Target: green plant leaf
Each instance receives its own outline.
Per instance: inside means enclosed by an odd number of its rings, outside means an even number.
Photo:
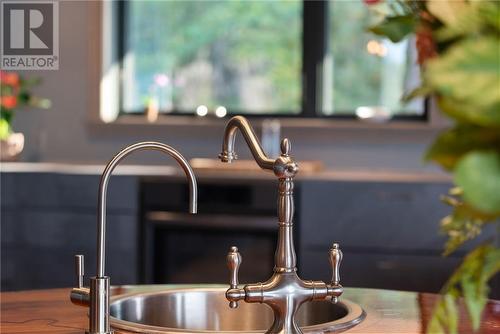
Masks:
[[[462,189],[458,187],[454,187],[449,190],[448,195],[440,197],[444,203],[453,207],[453,212],[441,220],[440,231],[448,236],[443,255],[447,256],[453,252],[459,247],[466,242],[473,239],[480,234],[484,225],[496,222],[500,215],[500,214],[488,214],[478,210],[462,200],[463,193]]]
[[[40,98],[36,96],[30,96],[27,104],[31,106],[43,109],[47,109],[51,107],[52,104],[50,100],[49,99],[41,98]]]
[[[477,10],[481,19],[485,26],[490,27],[494,29],[498,32],[500,32],[500,2],[496,1],[482,1],[474,4],[477,6]]]
[[[21,104],[28,104],[29,100],[30,100],[31,94],[26,90],[21,90],[18,95],[17,97],[18,99],[18,103]]]
[[[476,282],[468,280],[464,278],[461,285],[463,290],[464,298],[468,311],[472,326],[474,330],[478,330],[480,326],[481,313],[486,304],[488,299],[487,297],[488,289],[486,285],[480,284],[476,284]]]
[[[414,89],[409,92],[404,94],[402,98],[402,102],[407,103],[414,99],[418,97],[426,97],[432,94],[433,92],[431,88],[425,86],[421,86]]]
[[[454,174],[455,178],[455,183],[462,188],[464,199],[473,206],[486,213],[495,214],[500,212],[500,152],[492,150],[490,151],[474,151],[467,154],[457,163]]]
[[[437,91],[441,96],[452,99],[460,111],[460,104],[464,103],[476,113],[480,113],[485,109],[495,106],[496,117],[500,118],[500,109],[498,109],[500,102],[500,50],[498,46],[500,42],[498,37],[485,36],[478,38],[470,38],[454,43],[444,54],[429,61],[424,72],[424,83]]]
[[[458,326],[459,314],[458,309],[456,303],[456,298],[452,294],[448,294],[444,296],[444,302],[446,310],[447,320],[447,328],[449,333],[457,333],[458,331]]]
[[[441,0],[427,0],[426,4],[428,11],[442,22],[448,25],[452,25],[462,16],[465,11],[470,10],[470,5],[464,0],[445,1]]]
[[[458,124],[453,128],[442,132],[433,143],[426,153],[424,159],[428,161],[432,160],[438,163],[446,169],[451,170],[455,167],[456,163],[466,154],[474,150],[496,149],[500,148],[500,130],[493,128],[487,128],[478,126],[462,124]]]
[[[494,275],[500,271],[500,249],[496,249],[492,246],[489,245],[480,247],[477,253],[473,252],[467,256],[463,262],[468,264],[459,279],[463,294],[464,299],[473,328],[476,332],[480,326],[481,314],[487,302],[489,290],[487,283]]]
[[[447,256],[452,253],[463,244],[467,241],[472,239],[481,233],[482,226],[484,225],[484,221],[480,219],[465,215],[456,208],[452,214],[442,219],[441,224],[441,232],[447,234],[448,238],[443,255]]]
[[[4,120],[8,123],[10,124],[12,121],[14,111],[9,109],[3,108],[0,111],[0,119]]]
[[[30,89],[42,83],[42,79],[39,77],[31,77],[25,78],[27,77],[21,77],[20,80],[20,84],[23,90],[24,89]]]
[[[471,36],[480,34],[500,32],[500,2],[496,1],[476,1],[467,3],[467,10],[461,12],[453,21],[434,32],[434,37],[440,42],[449,40],[465,36]],[[439,1],[442,2],[452,2],[450,1]]]
[[[447,235],[448,239],[445,245],[445,249],[442,255],[447,256],[452,253],[466,242],[473,239],[481,234],[482,229],[484,225],[494,223],[499,217],[499,215],[491,215],[485,214],[472,207],[468,203],[452,199],[458,204],[456,204],[452,213],[441,220],[440,229],[441,232]]]
[[[415,30],[417,23],[413,15],[407,15],[405,16],[398,16],[386,17],[385,20],[378,24],[369,28],[368,30],[377,35],[383,36],[389,38],[393,43],[399,42]]]
[[[456,305],[458,292],[456,290],[452,290],[442,296],[440,301],[436,305],[431,319],[427,328],[427,333],[431,334],[457,334],[459,314]]]
[[[427,333],[457,333],[457,327],[458,311],[455,305],[458,301],[458,297],[463,296],[470,320],[474,331],[478,331],[480,324],[481,314],[487,301],[487,295],[489,291],[488,284],[489,280],[500,271],[500,249],[496,248],[490,244],[484,244],[477,247],[468,254],[460,265],[446,283],[441,292],[443,296],[440,301],[436,304],[434,312],[427,329]]]
[[[0,140],[2,140],[7,139],[11,132],[10,124],[5,119],[1,118],[0,121]]]
[[[467,102],[452,98],[443,96],[438,98],[438,105],[441,110],[449,116],[460,122],[466,123],[470,123],[481,126],[492,127],[500,128],[500,102],[487,107],[482,107],[471,104]]]

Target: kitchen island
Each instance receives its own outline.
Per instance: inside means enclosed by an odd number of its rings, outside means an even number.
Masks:
[[[0,331],[5,334],[25,334],[29,333],[46,334],[70,334],[83,333],[88,326],[87,309],[70,304],[69,297],[70,289],[63,289],[38,290],[1,293],[1,324]],[[434,294],[370,289],[349,289],[345,291],[344,297],[362,306],[365,310],[367,315],[364,321],[347,332],[350,333],[382,333],[387,334],[394,333],[424,333],[424,329],[429,322],[433,307],[439,296]],[[493,334],[500,333],[500,301],[490,301],[487,306],[482,320],[480,334]],[[472,333],[469,323],[462,308],[459,329],[459,333]],[[116,295],[123,292],[118,288],[114,290]]]
[[[213,283],[226,281],[226,266],[221,259],[232,244],[244,247],[245,264],[242,268],[241,279],[249,282],[267,279],[268,271],[273,264],[276,230],[276,204],[277,188],[272,173],[265,173],[252,161],[254,169],[241,170],[238,166],[246,164],[240,161],[231,165],[216,164],[235,169],[199,168],[193,163],[199,186],[199,214],[195,217],[187,216],[186,186],[182,170],[173,166],[126,165],[117,168],[110,182],[107,211],[109,240],[107,255],[108,268],[113,284]],[[334,170],[309,173],[302,171],[297,174],[295,188],[295,238],[300,276],[329,280],[328,251],[332,242],[339,242],[345,254],[342,273],[346,284],[350,286],[425,292],[437,292],[459,263],[464,253],[476,244],[490,239],[500,240],[494,226],[486,227],[476,242],[466,244],[463,249],[446,258],[440,256],[447,237],[438,234],[439,221],[449,213],[449,208],[438,200],[441,194],[446,194],[451,185],[450,177],[441,174],[364,170]],[[95,267],[96,249],[92,241],[96,231],[97,193],[103,165],[48,163],[2,163],[0,167],[1,186],[2,255],[1,289],[5,291],[54,288],[71,285],[73,268],[72,254],[86,254],[88,267]],[[181,247],[201,237],[211,252],[193,259],[188,251]],[[500,282],[495,277],[491,295],[500,300]],[[56,266],[53,260],[54,254],[67,254]],[[185,268],[176,267],[176,257],[184,258]],[[196,280],[200,271],[208,273],[203,282]],[[120,265],[123,257],[130,259],[128,266]],[[245,248],[244,244],[260,246]]]

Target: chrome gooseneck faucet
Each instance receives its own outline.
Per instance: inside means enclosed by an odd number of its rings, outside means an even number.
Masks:
[[[339,271],[342,254],[338,244],[334,243],[329,253],[333,272],[331,282],[302,280],[297,274],[296,261],[296,255],[293,240],[293,221],[294,209],[293,192],[294,184],[293,179],[298,171],[298,165],[290,155],[290,143],[288,139],[283,139],[281,143],[281,155],[275,160],[267,158],[251,126],[245,118],[241,116],[232,117],[226,126],[223,140],[222,153],[218,156],[222,162],[228,163],[237,158],[234,149],[236,130],[239,129],[248,145],[255,160],[262,169],[273,171],[279,182],[278,209],[279,228],[278,243],[275,255],[275,265],[273,274],[267,282],[246,285],[242,288],[238,288],[238,271],[241,264],[242,258],[236,247],[232,246],[227,256],[227,262],[230,272],[230,288],[225,292],[231,308],[236,308],[240,300],[250,303],[264,303],[271,307],[274,313],[274,321],[267,333],[297,334],[302,332],[295,320],[295,316],[298,310],[303,303],[310,301],[331,299],[332,302],[336,302],[343,291],[340,281],[340,275]]]
[[[109,317],[110,277],[105,275],[105,242],[106,220],[106,204],[107,188],[109,180],[114,169],[123,159],[134,151],[143,150],[155,150],[169,155],[174,158],[184,171],[189,183],[190,196],[189,211],[193,214],[197,212],[197,182],[193,171],[187,160],[177,151],[168,145],[156,142],[140,142],[127,147],[118,153],[106,166],[100,180],[98,205],[97,260],[97,272],[96,276],[90,278],[90,288],[83,287],[84,266],[84,260],[83,255],[75,255],[77,282],[77,287],[72,289],[70,296],[71,301],[75,304],[89,307],[89,330],[86,334],[112,334],[113,332],[110,327]]]

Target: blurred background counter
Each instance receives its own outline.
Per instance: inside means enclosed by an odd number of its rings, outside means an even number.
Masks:
[[[272,266],[276,237],[276,182],[273,176],[257,170],[229,171],[195,169],[199,185],[199,215],[187,214],[188,189],[180,170],[169,166],[150,166],[128,165],[118,168],[110,183],[108,202],[108,274],[114,278],[112,284],[162,283],[223,283],[227,281],[225,255],[231,244],[239,245],[244,260],[241,270],[241,281],[265,280]],[[442,174],[386,171],[327,171],[297,176],[295,193],[296,211],[295,218],[296,230],[295,239],[300,270],[303,277],[329,278],[328,249],[333,241],[339,241],[344,249],[343,278],[346,286],[437,292],[468,247],[446,259],[440,258],[445,238],[437,234],[439,220],[447,214],[448,209],[437,200],[450,188],[451,180]],[[1,291],[69,286],[73,283],[73,260],[71,254],[81,253],[87,256],[87,273],[92,276],[95,266],[96,209],[99,178],[104,166],[51,163],[2,163],[1,170],[2,271],[1,276]],[[499,239],[497,230],[486,230],[477,242],[490,238]],[[499,281],[494,282],[494,296],[499,296]]]

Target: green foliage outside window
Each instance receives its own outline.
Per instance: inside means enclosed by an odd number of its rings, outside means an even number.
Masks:
[[[255,111],[298,112],[301,104],[301,16],[302,5],[300,1],[168,1],[163,2],[151,1],[134,1],[129,4],[128,26],[126,43],[127,51],[134,55],[133,64],[138,95],[142,97],[150,95],[150,88],[155,73],[167,73],[172,80],[173,91],[172,104],[176,109],[192,111],[198,104],[205,104],[210,107],[222,105],[235,110],[248,109]],[[242,99],[243,90],[253,90],[261,89],[269,91],[263,92],[265,105]],[[182,95],[187,84],[195,90],[196,101]],[[210,73],[206,75],[211,82],[201,82],[197,87],[196,80],[202,78],[206,67]],[[189,78],[189,66],[196,67],[194,71],[199,77]],[[145,102],[140,100],[135,102],[135,108]]]
[[[201,103],[212,109],[219,105],[225,106],[230,113],[246,113],[299,114],[301,110],[303,89],[302,69],[304,60],[302,54],[303,0],[227,0],[209,1],[187,0],[183,1],[129,1],[126,5],[124,40],[123,96],[122,107],[125,112],[143,112],[152,97],[156,99],[160,110],[192,113]],[[328,24],[324,31],[318,31],[318,36],[326,35],[329,45],[320,77],[323,79],[322,100],[327,101],[316,111],[321,114],[353,114],[358,106],[386,106],[395,114],[423,114],[423,101],[407,105],[399,102],[401,92],[418,85],[418,78],[407,40],[396,45],[385,39],[378,39],[364,30],[370,13],[360,0],[346,1],[329,1]],[[370,41],[385,49],[383,54],[372,54],[367,51],[367,45]],[[312,40],[316,36],[304,36]]]

